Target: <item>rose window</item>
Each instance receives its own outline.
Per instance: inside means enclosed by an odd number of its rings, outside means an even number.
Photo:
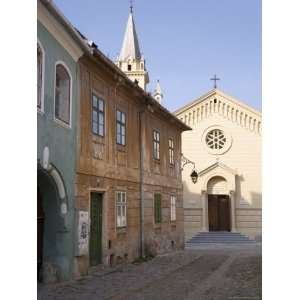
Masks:
[[[207,135],[206,136],[206,143],[209,148],[216,150],[221,149],[225,146],[226,140],[226,139],[225,135],[223,131],[219,129],[216,129],[209,131]]]

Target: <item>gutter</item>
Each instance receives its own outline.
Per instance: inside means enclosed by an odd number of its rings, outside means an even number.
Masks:
[[[145,252],[144,241],[145,240],[144,233],[144,157],[143,136],[143,120],[144,110],[140,110],[142,111],[139,111],[139,138],[140,158],[140,188],[140,239],[140,257],[144,257],[145,256]]]

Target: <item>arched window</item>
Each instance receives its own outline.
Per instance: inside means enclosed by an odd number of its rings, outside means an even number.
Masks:
[[[38,43],[37,46],[37,105],[38,109],[42,110],[42,103],[43,85],[43,68],[44,54],[42,49],[40,45]]]
[[[69,125],[70,125],[70,108],[71,86],[71,79],[69,74],[66,68],[61,64],[57,64],[56,67],[56,76],[55,99],[55,118]]]

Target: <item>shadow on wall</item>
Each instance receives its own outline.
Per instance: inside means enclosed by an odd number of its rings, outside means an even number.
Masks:
[[[242,199],[241,192],[241,182],[244,182],[245,180],[242,174],[241,176],[236,175],[235,179],[236,181],[236,197],[240,203],[235,203],[238,205],[242,202],[241,199]],[[249,205],[252,203],[248,203]]]
[[[251,197],[252,205],[256,207],[261,207],[262,203],[262,194],[260,193],[254,192],[250,192]]]
[[[190,190],[187,185],[186,181],[183,181],[183,208],[189,207],[194,208],[192,207],[198,208],[201,203],[201,188],[200,184],[196,183],[195,185],[198,189],[198,193],[192,192]],[[197,185],[198,184],[198,188]]]

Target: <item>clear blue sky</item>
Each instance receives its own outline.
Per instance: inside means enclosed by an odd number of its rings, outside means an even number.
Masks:
[[[150,84],[147,89],[151,91],[155,88],[156,79],[160,79],[162,89],[164,94],[163,105],[172,111],[195,99],[213,88],[213,82],[209,80],[215,73],[222,79],[218,84],[219,89],[261,111],[261,0],[153,0],[134,0],[134,17],[141,50],[144,54],[148,71],[150,76]],[[56,4],[68,19],[85,35],[96,43],[102,52],[114,60],[120,51],[129,12],[129,0],[55,0]]]

